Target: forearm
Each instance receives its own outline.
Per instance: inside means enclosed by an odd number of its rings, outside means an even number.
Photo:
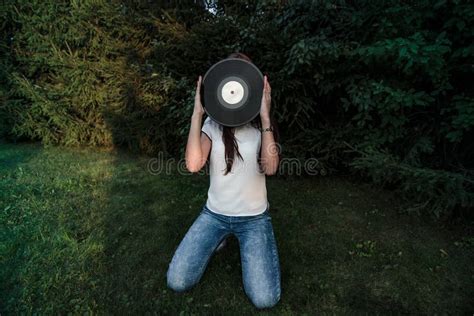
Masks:
[[[278,144],[275,143],[273,132],[262,132],[261,153],[261,163],[263,170],[267,175],[271,175],[275,174],[278,168],[279,162],[279,151]],[[263,117],[261,121],[262,125],[262,129],[270,127],[271,123],[269,119],[264,118]]]
[[[199,169],[201,165],[202,161],[202,151],[200,138],[201,134],[202,115],[198,114],[193,114],[191,118],[191,124],[189,132],[188,137],[185,156],[186,161],[186,165],[189,170]]]

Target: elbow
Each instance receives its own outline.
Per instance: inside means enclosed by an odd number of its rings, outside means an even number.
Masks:
[[[269,170],[271,171],[267,171],[266,170],[265,175],[270,176],[275,175],[276,174],[276,170]]]
[[[265,175],[270,176],[275,175],[277,172],[279,168],[279,160],[277,161],[268,163],[260,162],[260,169]]]
[[[196,173],[200,171],[204,166],[206,162],[206,160],[195,160],[197,161],[190,160],[186,160],[186,168],[189,172],[194,173]]]
[[[200,171],[202,169],[198,167],[187,167],[187,170],[192,173],[196,173]]]
[[[278,169],[278,164],[277,166],[265,167],[264,170],[265,175],[270,176],[275,175],[277,173]]]
[[[277,161],[273,161],[262,165],[265,175],[270,176],[274,175],[278,172],[279,166],[279,159],[275,160]]]
[[[201,166],[200,166],[196,164],[186,164],[186,170],[187,168],[189,172],[194,173],[199,172],[200,169],[201,171]]]
[[[202,168],[202,166],[196,163],[193,163],[187,162],[186,165],[187,170],[192,173],[196,173],[200,171]]]

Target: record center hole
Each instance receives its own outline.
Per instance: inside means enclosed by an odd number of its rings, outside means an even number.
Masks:
[[[231,91],[231,94],[234,94],[234,91]]]

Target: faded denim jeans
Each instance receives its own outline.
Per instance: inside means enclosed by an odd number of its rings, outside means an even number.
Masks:
[[[187,232],[177,248],[169,265],[167,273],[167,286],[178,292],[186,291],[198,283],[205,271],[208,263],[220,243],[231,234],[235,235],[239,243],[244,291],[252,303],[258,308],[265,308],[274,306],[280,299],[281,291],[280,280],[280,266],[276,241],[268,208],[261,214],[253,216],[227,216],[213,212],[204,205],[201,212]]]

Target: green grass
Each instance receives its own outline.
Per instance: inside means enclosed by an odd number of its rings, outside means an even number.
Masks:
[[[132,156],[127,153],[86,149],[46,148],[33,144],[13,145],[0,143],[0,312],[4,314],[29,313],[73,313],[142,314],[148,312],[160,314],[251,314],[257,311],[245,295],[242,285],[237,239],[231,238],[227,247],[212,258],[200,283],[188,293],[175,293],[166,288],[166,270],[176,247],[198,214],[206,198],[208,179],[205,175],[153,175],[146,170],[149,158]],[[282,277],[282,297],[277,306],[266,312],[279,314],[358,313],[466,314],[474,312],[474,274],[473,261],[474,238],[457,228],[445,227],[396,213],[397,199],[389,193],[370,186],[335,177],[291,178],[269,177],[267,183],[273,223],[279,249]]]

